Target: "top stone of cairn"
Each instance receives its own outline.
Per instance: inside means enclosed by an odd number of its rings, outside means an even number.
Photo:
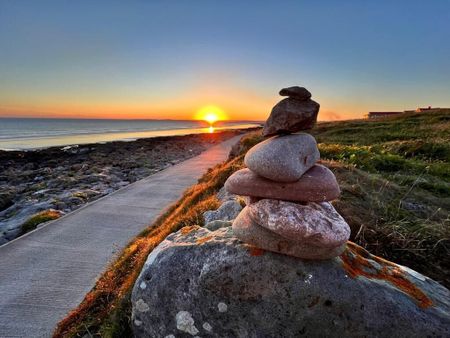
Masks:
[[[311,94],[306,88],[297,86],[291,86],[293,87],[289,87],[281,89],[279,93],[280,96],[286,96],[295,98],[303,101],[307,100],[311,98]]]
[[[266,137],[276,135],[294,133],[304,130],[310,129],[315,125],[320,106],[318,103],[310,99],[311,94],[306,88],[296,86],[294,87],[284,88],[280,91],[280,95],[289,97],[282,100],[274,106],[269,117],[264,126],[262,134]]]

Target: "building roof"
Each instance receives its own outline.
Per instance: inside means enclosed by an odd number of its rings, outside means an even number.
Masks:
[[[404,112],[369,112],[369,115],[390,115],[401,114]]]

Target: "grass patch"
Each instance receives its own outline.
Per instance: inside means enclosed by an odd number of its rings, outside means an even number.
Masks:
[[[359,120],[319,123],[313,131],[319,143],[332,143],[350,145],[368,145],[385,144],[391,142],[418,141],[428,142],[433,144],[440,140],[439,144],[450,138],[450,119],[448,119],[450,111],[445,111],[437,113],[419,113],[405,114],[379,120]]]
[[[351,240],[362,246],[374,254],[383,257],[400,264],[405,265],[434,279],[447,286],[450,286],[450,249],[450,219],[449,215],[450,201],[439,198],[429,192],[398,184],[379,175],[373,174],[367,172],[339,162],[327,162],[326,164],[336,175],[342,191],[341,197],[332,203],[349,224],[352,230]]]
[[[414,185],[414,189],[423,190],[443,198],[450,198],[450,121],[448,112],[434,113],[412,113],[374,121],[366,120],[320,123],[312,132],[319,142],[319,148],[323,159],[338,161],[344,164],[348,164],[372,174],[378,174],[384,178],[406,187]]]
[[[436,280],[449,287],[450,283],[450,117],[450,111],[435,113],[418,113],[406,114],[380,120],[362,120],[320,123],[311,131],[318,141],[322,159],[332,161],[328,164],[335,173],[343,192],[339,200],[335,202],[336,207],[352,227],[352,240],[377,255],[410,267]]]
[[[32,216],[26,221],[21,225],[21,235],[22,235],[35,229],[39,224],[52,220],[54,220],[60,217],[61,215],[58,211],[52,210],[47,210],[38,213]]]

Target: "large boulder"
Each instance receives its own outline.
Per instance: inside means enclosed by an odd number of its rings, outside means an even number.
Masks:
[[[299,336],[316,337],[444,337],[450,336],[450,292],[436,282],[414,271],[371,255],[360,247],[350,242],[342,255],[329,260],[319,261],[306,261],[292,257],[265,251],[240,242],[228,227],[212,232],[195,226],[184,228],[168,237],[150,254],[134,287],[132,295],[132,325],[136,337],[295,337]]]

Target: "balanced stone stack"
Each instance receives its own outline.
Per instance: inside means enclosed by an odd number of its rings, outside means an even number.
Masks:
[[[296,86],[282,89],[280,95],[289,97],[279,102],[273,109],[263,128],[263,135],[271,137],[248,150],[244,160],[248,168],[240,170],[229,177],[224,186],[231,193],[249,197],[249,203],[233,222],[233,233],[242,241],[263,249],[306,259],[328,259],[341,254],[350,235],[350,227],[329,202],[339,196],[340,190],[334,175],[329,169],[317,163],[321,157],[314,137],[301,131],[311,129],[316,123],[320,105],[311,99],[311,93],[305,88]]]

